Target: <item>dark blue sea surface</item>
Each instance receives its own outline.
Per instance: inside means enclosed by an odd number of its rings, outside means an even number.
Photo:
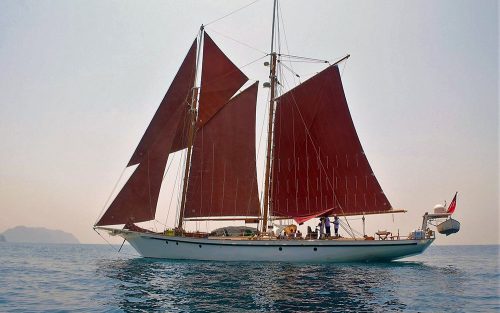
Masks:
[[[346,264],[231,263],[156,260],[139,258],[130,246],[125,246],[120,254],[107,245],[52,245],[0,243],[0,312],[240,312],[500,312],[499,280],[499,246],[432,246],[422,255],[390,263]]]

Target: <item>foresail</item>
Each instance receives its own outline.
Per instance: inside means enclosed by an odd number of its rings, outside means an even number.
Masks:
[[[192,97],[192,90],[194,83],[196,68],[196,47],[197,41],[195,40],[192,44],[181,66],[167,92],[159,106],[139,144],[133,154],[127,166],[135,165],[143,161],[147,152],[155,143],[160,137],[165,135],[164,128],[170,123],[176,123],[181,120],[175,131],[174,143],[170,152],[174,152],[187,147],[186,133],[188,125],[186,124],[188,111],[187,109]],[[171,116],[181,107],[186,108],[174,122]]]
[[[198,125],[200,127],[207,123],[229,100],[243,85],[248,79],[220,49],[205,31],[204,35],[203,56],[200,97],[199,102]]]
[[[96,225],[98,226],[134,223],[152,220],[155,218],[156,208],[164,172],[168,158],[175,136],[175,132],[179,123],[179,119],[182,114],[182,108],[178,108],[176,112],[172,115],[173,120],[177,120],[177,122],[170,122],[164,129],[165,135],[159,138],[150,148],[134,172]]]
[[[259,216],[259,204],[256,171],[255,146],[255,119],[258,82],[251,86],[234,97],[217,112],[197,134],[193,147],[193,152],[185,207],[184,217],[241,216]]]
[[[96,226],[123,224],[131,222],[141,222],[154,219],[161,185],[166,164],[170,153],[186,147],[186,141],[188,105],[192,96],[192,89],[194,84],[196,64],[196,41],[194,41],[189,51],[166,94],[129,162],[128,166],[139,164],[107,210],[97,223]]]
[[[391,205],[383,192],[374,174],[364,153],[352,121],[345,97],[339,71],[337,66],[331,66],[312,78],[278,98],[276,112],[272,179],[273,215],[294,217],[314,214],[330,209],[332,213],[347,214],[391,210]]]

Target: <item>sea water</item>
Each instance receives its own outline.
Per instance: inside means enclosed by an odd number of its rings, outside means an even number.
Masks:
[[[288,312],[500,312],[498,255],[500,246],[432,246],[423,255],[388,263],[315,264],[178,261],[147,259],[139,257],[130,246],[125,246],[119,254],[115,251],[119,248],[103,245],[61,245],[0,243],[0,312]]]

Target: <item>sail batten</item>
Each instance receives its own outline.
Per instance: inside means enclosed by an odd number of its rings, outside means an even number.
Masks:
[[[273,168],[273,214],[277,216],[288,216],[295,217],[311,215],[329,210],[333,213],[354,212],[379,212],[391,210],[391,205],[383,192],[372,170],[364,153],[349,112],[337,66],[331,66],[278,98],[275,123],[275,144]]]

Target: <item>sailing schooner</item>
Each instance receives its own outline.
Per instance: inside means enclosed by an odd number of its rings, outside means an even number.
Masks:
[[[258,81],[238,92],[250,80],[222,51],[202,26],[179,69],[172,83],[127,165],[137,167],[105,212],[94,225],[94,229],[123,237],[144,257],[182,259],[237,261],[341,262],[358,261],[384,261],[397,259],[423,252],[435,239],[435,233],[428,227],[431,220],[442,219],[451,220],[451,212],[436,209],[434,213],[425,215],[421,229],[413,232],[406,239],[386,232],[377,239],[368,236],[351,238],[327,237],[309,232],[303,240],[301,236],[282,236],[271,221],[294,219],[298,225],[316,217],[398,213],[404,211],[393,209],[372,170],[359,140],[348,108],[338,65],[349,57],[343,58],[287,92],[278,95],[279,76],[278,67],[285,56],[275,51],[275,19],[277,15],[277,0],[274,0],[273,25],[269,66],[269,81],[263,85],[269,88],[268,134],[263,196],[259,199],[256,154],[256,110]],[[177,151],[186,151],[182,191],[176,228],[161,233],[151,232],[134,224],[155,219],[157,204],[169,156]],[[186,223],[194,221],[217,220],[242,220],[258,223],[260,230],[251,236],[213,236],[203,233],[186,231]],[[447,233],[458,232],[457,223],[448,223]],[[111,225],[125,225],[123,229],[107,227]]]

